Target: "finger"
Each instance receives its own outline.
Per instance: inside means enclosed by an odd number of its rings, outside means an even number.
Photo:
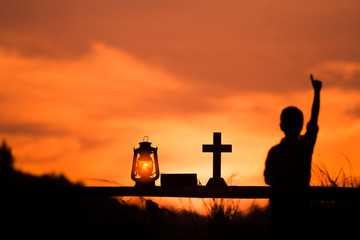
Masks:
[[[314,79],[312,74],[310,74],[310,78],[313,83],[314,81]]]

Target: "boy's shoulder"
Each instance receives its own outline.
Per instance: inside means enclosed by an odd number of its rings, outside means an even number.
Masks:
[[[283,141],[283,139],[280,141],[281,142],[271,147],[269,151],[269,154],[274,153],[281,151],[282,151],[282,148],[283,150],[285,146],[283,145],[285,145]]]

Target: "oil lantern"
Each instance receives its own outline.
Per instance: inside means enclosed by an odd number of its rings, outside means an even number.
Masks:
[[[136,149],[134,148],[133,164],[132,165],[131,178],[136,182],[136,186],[155,186],[155,182],[159,177],[159,169],[157,153],[157,147],[155,148],[151,146],[151,142],[148,142],[149,138],[145,136],[142,142],[139,143],[140,147]]]

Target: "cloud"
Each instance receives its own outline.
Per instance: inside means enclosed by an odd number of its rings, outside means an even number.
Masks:
[[[64,59],[80,58],[92,51],[92,43],[99,42],[125,52],[148,64],[161,67],[167,72],[180,78],[187,83],[196,83],[203,86],[202,91],[212,95],[235,95],[242,91],[257,91],[280,92],[306,89],[303,79],[309,74],[309,70],[330,58],[341,61],[358,59],[360,54],[357,44],[360,40],[358,11],[360,7],[358,2],[318,1],[305,1],[290,4],[285,0],[270,2],[264,0],[250,2],[196,1],[156,1],[156,3],[143,1],[73,1],[69,3],[54,1],[34,1],[30,4],[26,1],[9,1],[0,8],[0,45],[8,51],[15,50],[26,56],[43,56]]]
[[[11,122],[13,123],[5,122],[1,122],[0,125],[0,131],[2,134],[9,135],[31,135],[40,137],[49,136],[63,136],[69,134],[64,129],[60,129],[55,127],[48,124],[33,123],[25,122]]]
[[[186,85],[178,78],[161,69],[150,66],[125,52],[96,42],[89,53],[80,58],[66,61],[43,57],[26,57],[16,54],[11,54],[0,50],[0,80],[2,84],[1,92],[0,113],[2,117],[0,121],[0,132],[2,136],[15,142],[15,146],[21,159],[28,159],[24,162],[39,162],[43,163],[49,160],[61,159],[66,155],[81,152],[89,152],[123,141],[130,136],[143,131],[144,123],[166,118],[177,117],[213,111],[217,107],[211,101],[211,96],[204,95],[196,86]],[[30,153],[39,145],[48,146],[46,151],[40,151],[30,157]]]
[[[7,104],[11,106],[11,99],[15,99],[17,104],[23,104],[21,111],[17,107],[7,109],[7,116],[13,114],[32,117],[36,117],[35,113],[47,112],[45,118],[51,118],[61,113],[62,121],[66,121],[67,113],[78,115],[88,114],[92,115],[118,112],[124,115],[135,114],[144,111],[148,113],[156,110],[156,105],[178,92],[184,92],[184,86],[179,80],[163,71],[152,68],[130,56],[121,50],[110,48],[102,44],[95,44],[92,52],[80,59],[65,62],[60,60],[41,58],[25,58],[14,55],[2,54],[2,63],[0,76],[3,84],[1,94]],[[53,115],[47,114],[53,111]]]
[[[347,111],[346,110],[346,114],[347,114],[354,117],[359,118],[360,118],[360,106],[359,104],[355,106]]]
[[[314,69],[324,80],[324,82],[328,87],[332,87],[346,89],[360,89],[360,62],[352,61],[326,61]]]

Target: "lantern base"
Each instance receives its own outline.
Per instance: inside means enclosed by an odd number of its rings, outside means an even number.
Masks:
[[[222,178],[210,178],[207,184],[205,185],[208,186],[227,186],[227,185],[224,179]]]
[[[136,182],[135,187],[155,187],[155,181],[148,183],[144,183]]]

